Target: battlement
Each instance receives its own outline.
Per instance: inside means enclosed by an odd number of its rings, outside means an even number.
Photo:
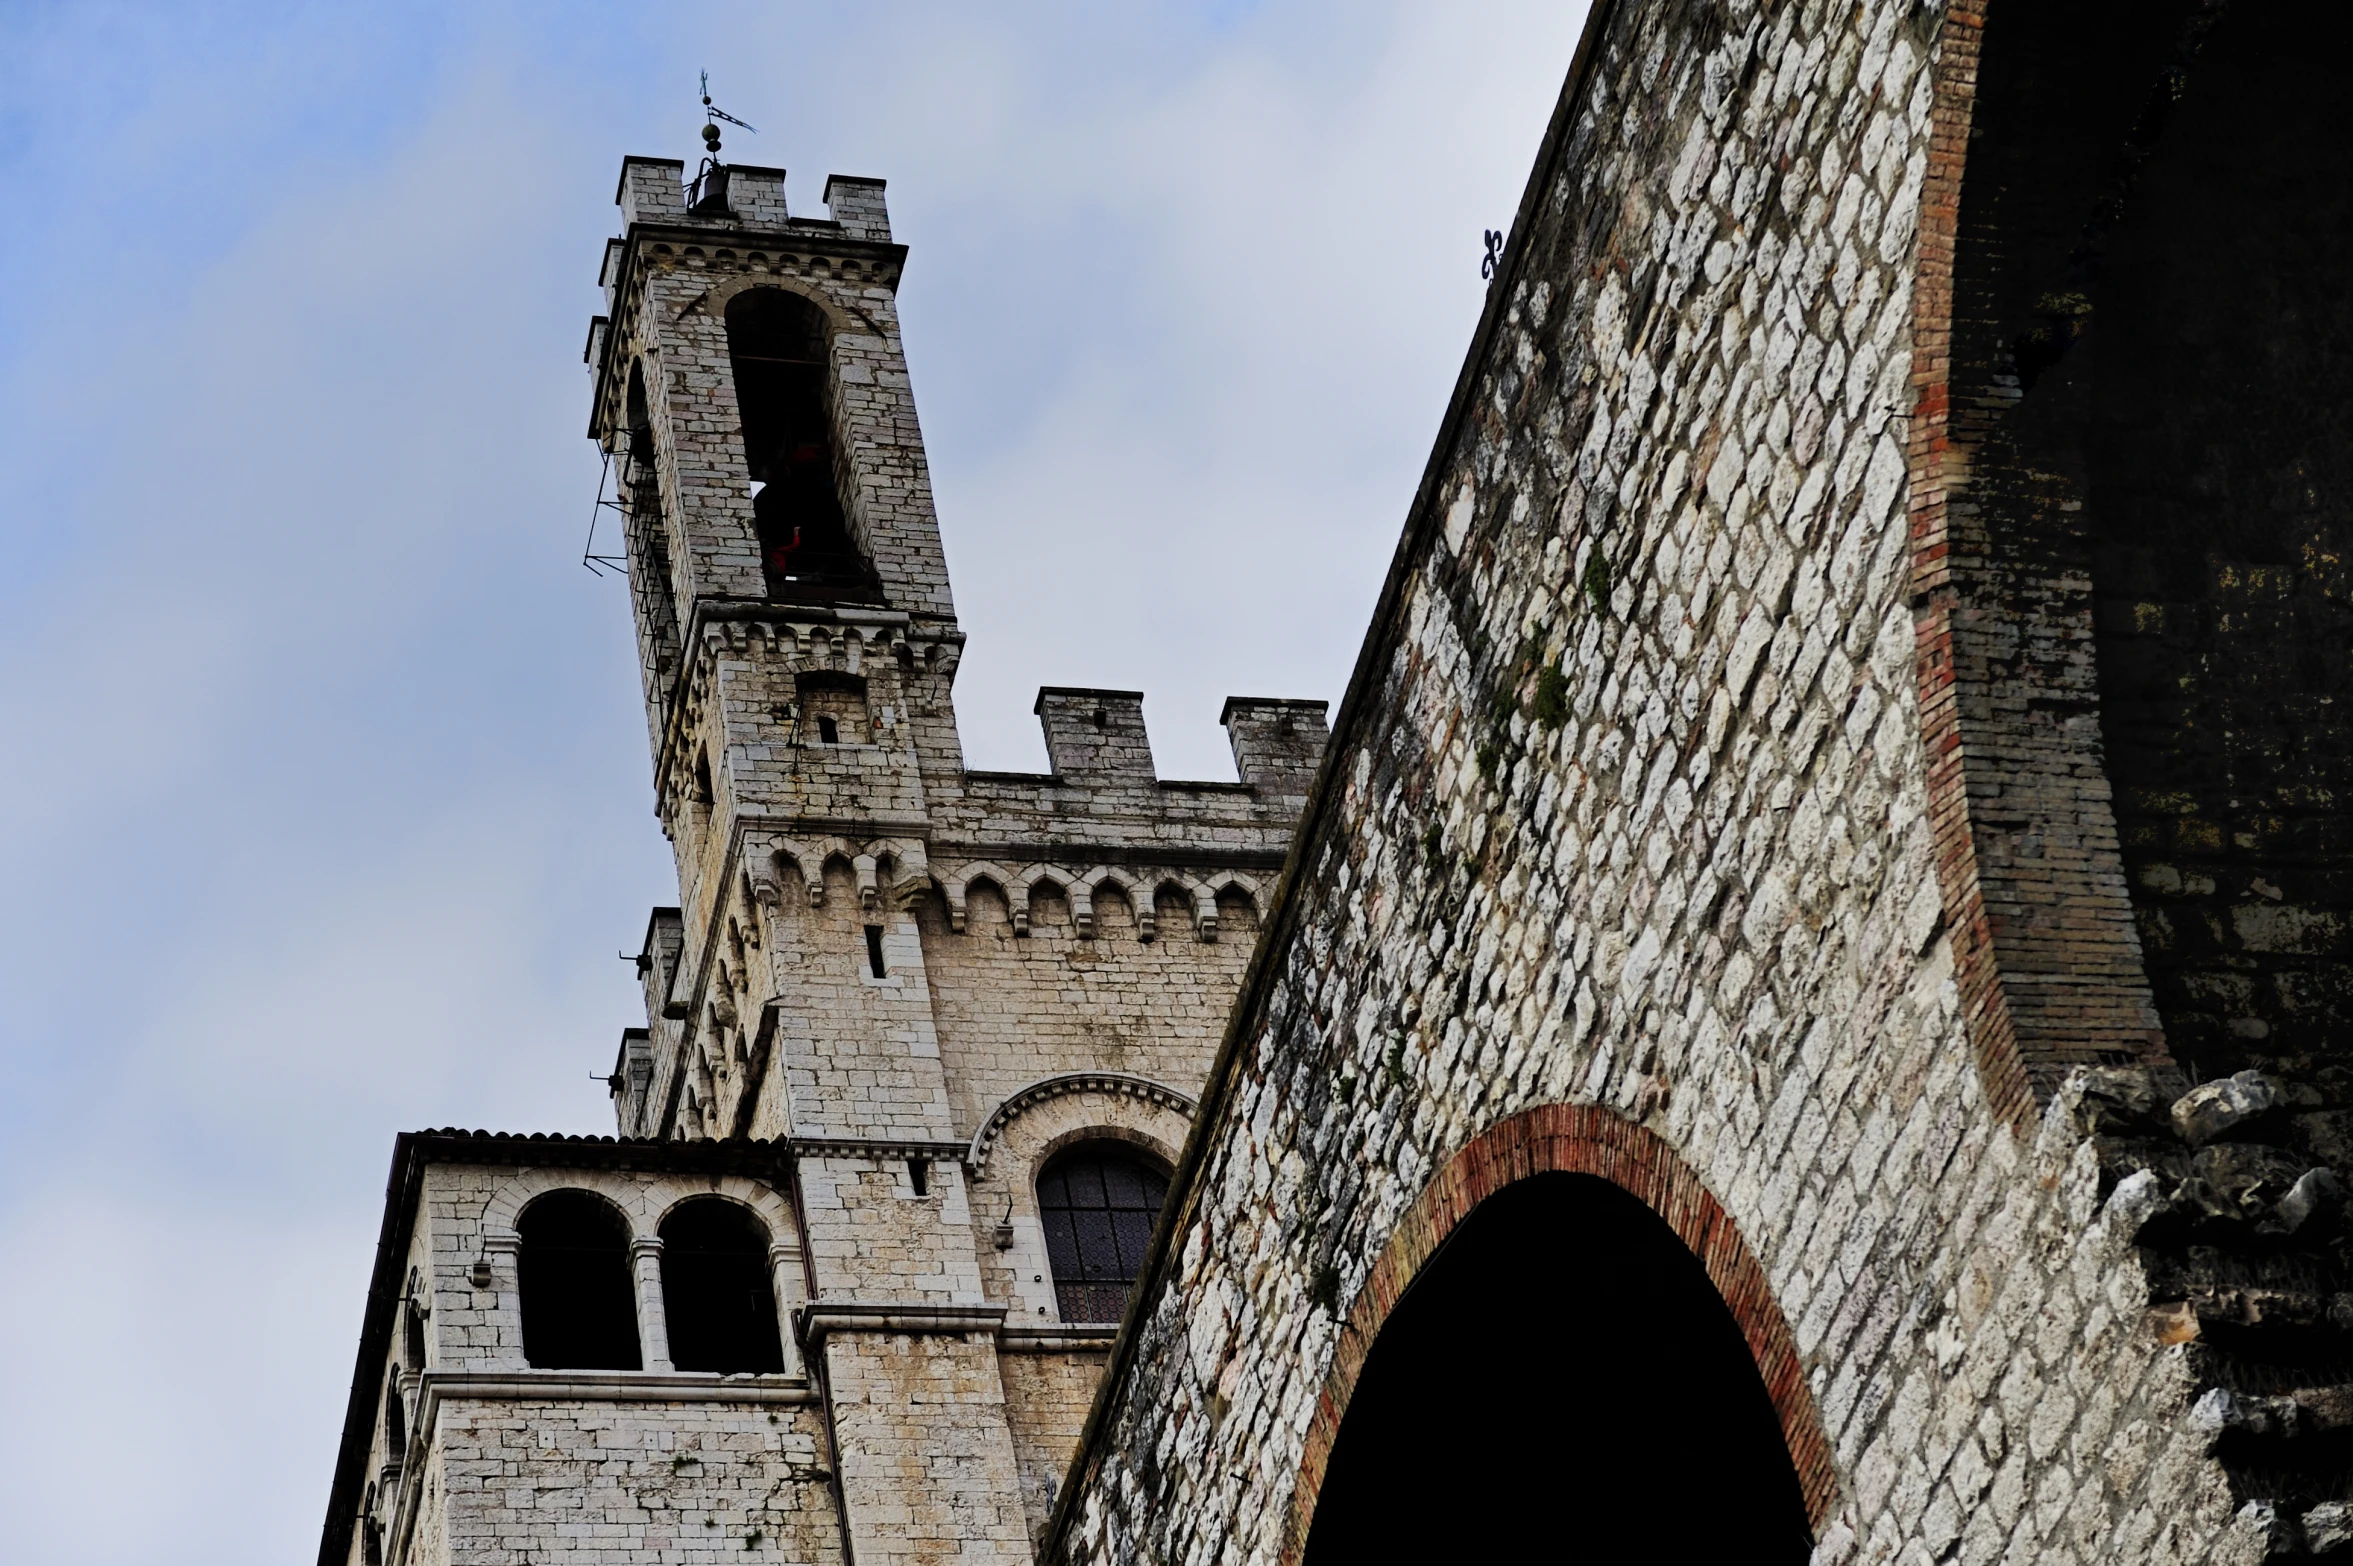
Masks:
[[[1214,788],[1226,785],[1182,783],[1158,778],[1143,717],[1141,692],[1044,686],[1033,708],[1043,727],[1052,777],[1058,782],[1084,784],[1138,784]],[[1241,788],[1289,796],[1305,795],[1328,737],[1327,703],[1320,701],[1236,696],[1227,698],[1218,720],[1228,731]]]
[[[1142,692],[1042,687],[1032,710],[1041,719],[1051,770],[1057,779],[1150,782],[1158,778],[1142,714]]]
[[[683,160],[634,156],[625,156],[614,202],[623,209],[624,228],[641,223],[677,226],[704,225],[766,229],[837,229],[846,237],[883,243],[892,241],[882,178],[828,175],[822,197],[829,214],[823,218],[792,218],[785,194],[786,170],[746,164],[718,164],[707,169],[696,183],[687,181]]]
[[[1264,792],[1304,796],[1311,785],[1329,735],[1327,702],[1236,696],[1227,698],[1218,721],[1227,728],[1240,782]]]

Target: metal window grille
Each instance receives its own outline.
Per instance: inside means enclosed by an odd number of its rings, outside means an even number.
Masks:
[[[1166,1178],[1136,1154],[1117,1144],[1083,1144],[1053,1161],[1039,1180],[1038,1193],[1060,1317],[1068,1323],[1106,1323],[1119,1321],[1142,1263],[1166,1192]]]

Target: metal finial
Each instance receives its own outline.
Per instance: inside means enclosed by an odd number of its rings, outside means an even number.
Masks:
[[[719,148],[721,135],[717,122],[725,122],[757,135],[756,127],[716,107],[708,90],[708,71],[700,72],[701,87],[700,100],[706,112],[706,123],[702,129],[703,138],[710,153],[715,156]]]

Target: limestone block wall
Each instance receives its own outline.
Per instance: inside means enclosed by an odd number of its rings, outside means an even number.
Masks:
[[[828,1340],[826,1359],[848,1518],[860,1559],[896,1562],[1020,1562],[1029,1559],[1029,1541],[993,1332],[870,1332]]]
[[[1120,1344],[1045,1552],[1068,1561],[1295,1560],[1355,1372],[1390,1303],[1465,1206],[1499,1182],[1550,1167],[1598,1172],[1649,1200],[1702,1254],[1756,1353],[1805,1489],[1820,1560],[2255,1560],[2270,1542],[2261,1508],[2238,1509],[2193,1401],[2202,1362],[2150,1323],[2148,1274],[2131,1244],[2156,1201],[2154,1179],[2102,1171],[2078,1076],[2025,1114],[1979,1069],[1939,878],[1938,812],[1965,806],[1932,787],[1913,596],[1915,294],[1925,212],[1949,233],[1977,17],[1931,4],[1597,3],[1350,690],[1288,884],[1207,1089],[1143,1301]]]
[[[781,1343],[785,1374],[676,1372],[668,1360],[658,1241],[662,1217],[680,1201],[716,1194],[745,1207],[767,1228],[781,1323],[805,1300],[798,1224],[783,1189],[751,1168],[779,1163],[759,1148],[718,1149],[444,1132],[403,1138],[321,1558],[351,1566],[492,1562],[527,1556],[595,1563],[737,1559],[765,1547],[769,1558],[821,1561],[839,1558],[842,1538],[819,1396],[803,1372],[798,1342]],[[642,1370],[589,1371],[533,1367],[525,1352],[518,1285],[517,1218],[533,1199],[552,1191],[590,1191],[613,1203],[632,1237]]]
[[[656,1403],[534,1399],[476,1401],[452,1397],[440,1414],[436,1460],[445,1496],[431,1538],[421,1531],[413,1561],[439,1563],[526,1559],[594,1566],[628,1566],[645,1561],[732,1563],[754,1560],[829,1563],[842,1560],[842,1535],[816,1407],[707,1401]]]
[[[1107,1339],[1087,1352],[1000,1353],[999,1366],[1003,1381],[1006,1416],[1015,1441],[1023,1515],[1034,1541],[1042,1538],[1098,1384],[1109,1345]]]
[[[1016,935],[1003,899],[984,889],[972,895],[963,932],[950,929],[942,903],[928,899],[915,910],[947,1074],[953,1123],[968,1136],[1006,1096],[1056,1073],[1095,1069],[1122,1070],[1193,1094],[1204,1076],[1254,942],[1257,920],[1249,905],[1230,898],[1215,941],[1201,942],[1180,910],[1150,942],[1140,938],[1131,902],[1121,895],[1097,896],[1091,937],[1076,934],[1066,897],[1035,900],[1026,935]]]

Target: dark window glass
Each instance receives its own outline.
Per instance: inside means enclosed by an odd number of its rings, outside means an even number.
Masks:
[[[1066,1323],[1115,1323],[1124,1313],[1129,1291],[1141,1268],[1167,1187],[1166,1177],[1140,1155],[1120,1143],[1084,1143],[1056,1157],[1039,1177],[1038,1194],[1060,1316]]]
[[[521,1241],[519,1276],[525,1355],[530,1364],[539,1368],[635,1370],[641,1368],[626,1222],[608,1202],[583,1191],[560,1191],[537,1199],[525,1210],[518,1224]]]
[[[679,1370],[777,1374],[783,1369],[778,1317],[770,1269],[768,1231],[753,1214],[734,1203],[713,1196],[684,1202],[662,1222],[664,1301],[673,1363]]]

